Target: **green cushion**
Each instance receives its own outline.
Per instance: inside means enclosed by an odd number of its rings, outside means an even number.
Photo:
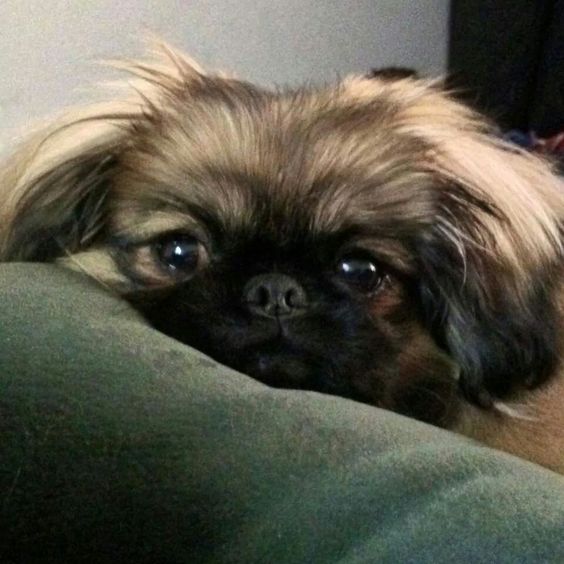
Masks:
[[[352,401],[314,393],[271,389],[223,366],[150,328],[131,307],[82,276],[50,265],[1,265],[0,271],[0,562],[270,563],[474,562],[564,562],[564,477],[481,446],[450,433]]]

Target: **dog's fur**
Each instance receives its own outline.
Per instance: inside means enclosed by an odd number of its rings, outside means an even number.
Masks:
[[[272,91],[220,75],[208,74],[184,56],[163,45],[161,61],[127,63],[135,78],[133,99],[78,111],[30,137],[0,169],[0,261],[53,261],[82,270],[133,303],[155,327],[268,384],[339,394],[447,427],[564,473],[564,377],[562,363],[562,224],[564,201],[561,183],[547,163],[507,145],[494,136],[485,121],[441,90],[440,84],[408,76],[352,77],[327,87]],[[251,314],[242,296],[249,279],[274,272],[292,276],[308,296],[308,308],[297,316],[273,320]],[[198,241],[196,271],[182,277],[156,258],[165,239],[186,234]],[[335,267],[342,256],[365,257],[378,270],[378,284],[366,292],[354,287]]]

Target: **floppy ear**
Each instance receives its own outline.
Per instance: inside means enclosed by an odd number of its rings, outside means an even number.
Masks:
[[[540,384],[552,374],[560,358],[562,252],[561,228],[564,211],[562,184],[543,161],[519,151],[476,129],[473,124],[460,115],[454,131],[428,129],[430,167],[438,177],[436,222],[417,241],[421,272],[421,298],[427,320],[437,340],[457,362],[460,368],[460,384],[466,396],[479,405],[486,406],[516,389]]]
[[[18,149],[8,161],[0,166],[0,260],[50,260],[89,248],[103,237],[108,218],[108,204],[111,197],[113,180],[120,166],[120,156],[130,145],[135,135],[156,124],[166,107],[166,102],[178,97],[202,78],[204,74],[194,62],[162,43],[154,43],[157,60],[149,62],[125,61],[111,63],[135,76],[136,81],[124,83],[137,93],[121,102],[92,106],[70,114],[38,133]]]
[[[0,172],[0,193],[3,199],[1,214],[2,222],[0,229],[0,259],[5,260],[51,260],[66,253],[72,253],[93,243],[103,232],[107,216],[106,205],[113,175],[118,165],[120,151],[126,134],[101,116],[95,120],[75,121],[39,135],[16,153]]]

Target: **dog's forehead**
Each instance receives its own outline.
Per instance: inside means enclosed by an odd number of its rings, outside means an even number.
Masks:
[[[133,155],[128,167],[139,180],[134,195],[140,209],[173,207],[176,213],[199,211],[227,231],[260,228],[287,239],[288,234],[302,232],[324,234],[337,232],[356,222],[380,215],[383,224],[397,214],[421,214],[423,192],[414,189],[418,182],[417,155],[422,149],[420,145],[395,133],[387,118],[389,110],[384,99],[380,103],[351,102],[338,91],[295,92],[274,94],[249,93],[243,88],[225,95],[188,102],[165,113],[157,131],[152,130]],[[411,211],[404,209],[407,201],[411,201]]]

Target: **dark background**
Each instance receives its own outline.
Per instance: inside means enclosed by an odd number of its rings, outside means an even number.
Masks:
[[[524,131],[533,131],[543,138],[564,131],[564,0],[452,0],[450,23],[449,68],[451,86],[455,86],[466,100],[491,116],[505,129],[518,129]]]

